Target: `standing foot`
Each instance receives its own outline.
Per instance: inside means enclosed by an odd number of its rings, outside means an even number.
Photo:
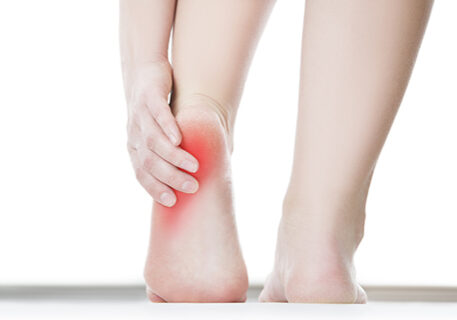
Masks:
[[[264,302],[330,303],[367,303],[366,293],[356,281],[355,269],[353,262],[353,255],[362,237],[362,232],[356,230],[361,228],[353,228],[356,224],[360,223],[360,219],[349,218],[364,216],[363,212],[347,215],[337,223],[328,220],[332,213],[306,210],[302,208],[286,209],[280,222],[274,269],[267,279],[265,286],[259,297],[259,301]]]

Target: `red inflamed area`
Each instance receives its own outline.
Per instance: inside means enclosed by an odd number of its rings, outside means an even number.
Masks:
[[[198,172],[192,173],[183,170],[196,178],[199,183],[199,190],[193,194],[188,194],[174,190],[177,197],[177,203],[171,208],[163,207],[161,208],[168,214],[179,214],[186,210],[194,201],[198,201],[199,193],[207,187],[207,182],[211,180],[211,175],[217,168],[221,161],[221,150],[224,146],[220,138],[220,134],[217,130],[210,127],[198,126],[194,126],[186,128],[181,128],[183,132],[183,138],[180,147],[194,156],[199,162]]]

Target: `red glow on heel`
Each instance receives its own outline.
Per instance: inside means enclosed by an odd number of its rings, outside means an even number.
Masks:
[[[215,128],[203,125],[199,126],[194,124],[181,128],[183,132],[183,138],[180,147],[194,156],[198,160],[199,164],[197,172],[193,173],[183,170],[196,178],[199,183],[199,188],[197,192],[193,194],[189,194],[174,190],[178,200],[173,207],[166,207],[156,203],[161,208],[156,212],[162,215],[163,222],[170,227],[176,227],[177,221],[192,211],[192,204],[200,198],[199,193],[206,188],[207,184],[211,179],[211,175],[220,165],[223,160],[223,148],[225,148],[220,132]]]

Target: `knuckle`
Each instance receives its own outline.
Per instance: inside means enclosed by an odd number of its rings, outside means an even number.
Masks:
[[[135,155],[135,151],[137,150],[134,150],[131,146],[127,145],[127,150],[129,155],[132,160]]]
[[[154,150],[159,156],[168,161],[172,160],[171,159],[170,156],[170,145],[168,141],[168,140],[162,137],[158,137],[156,140],[155,148]]]
[[[177,172],[171,172],[168,176],[168,182],[170,185],[175,186],[181,185],[182,181],[183,181],[183,177]]]
[[[152,150],[156,149],[157,145],[157,138],[154,136],[150,135],[146,137],[146,146],[150,149]]]
[[[174,163],[177,158],[178,158],[178,154],[175,148],[168,145],[164,148],[163,153],[167,160],[173,163]]]
[[[130,157],[134,158],[133,157],[137,156],[138,148],[131,142],[127,142],[126,146],[127,148],[127,150],[130,156]]]
[[[144,159],[142,165],[144,169],[148,171],[152,170],[154,165],[154,160],[150,157],[148,157]]]

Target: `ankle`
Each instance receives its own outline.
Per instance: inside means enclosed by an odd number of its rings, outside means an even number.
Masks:
[[[346,256],[353,256],[364,235],[365,207],[357,204],[351,205],[332,204],[331,202],[322,201],[320,204],[309,202],[286,196],[283,202],[283,212],[280,226],[280,230],[284,234],[289,234],[288,238],[293,239],[301,239],[304,241],[310,237],[318,250],[338,251]]]

